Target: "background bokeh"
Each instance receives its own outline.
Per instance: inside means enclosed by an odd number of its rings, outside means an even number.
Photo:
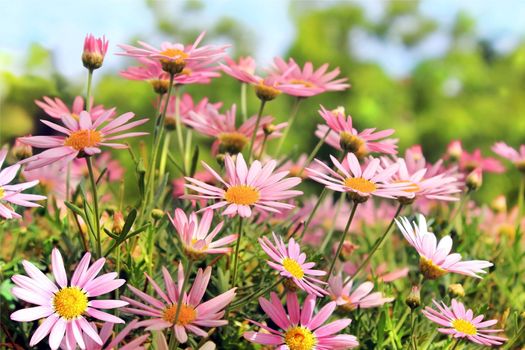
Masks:
[[[286,142],[292,156],[310,150],[317,140],[311,136],[320,118],[316,112],[320,103],[331,109],[342,105],[354,117],[357,127],[395,128],[401,150],[415,143],[421,144],[427,157],[435,161],[443,152],[451,139],[461,139],[467,151],[479,147],[488,155],[494,141],[504,140],[514,147],[525,142],[525,2],[519,0],[500,2],[476,1],[287,1],[277,0],[255,1],[153,1],[95,0],[87,2],[59,1],[48,2],[24,1],[14,3],[1,0],[0,5],[0,144],[12,142],[14,137],[37,132],[39,118],[44,117],[33,101],[44,96],[59,96],[69,103],[77,94],[84,94],[86,73],[81,64],[80,57],[85,34],[106,35],[110,41],[110,49],[103,68],[95,72],[95,103],[118,107],[119,112],[132,111],[141,116],[154,116],[153,93],[149,84],[124,80],[117,71],[135,63],[130,59],[115,55],[117,43],[132,43],[140,39],[156,44],[164,40],[191,42],[201,30],[207,30],[206,42],[231,43],[230,56],[253,54],[260,66],[269,65],[273,56],[292,57],[300,63],[311,61],[317,66],[329,61],[332,67],[339,66],[352,85],[352,89],[339,93],[327,93],[307,100],[302,104],[296,128]],[[207,86],[191,86],[185,90],[199,98],[207,96],[213,101],[224,101],[226,106],[239,101],[239,83],[226,75]],[[489,175],[481,195],[489,199],[500,193],[509,194],[516,191],[517,175]],[[282,95],[265,110],[280,120],[286,120],[293,100]],[[254,96],[249,103],[250,111],[255,114],[258,104]],[[128,153],[122,152],[118,155],[123,162],[130,162]],[[203,138],[202,142],[205,147],[211,143]]]

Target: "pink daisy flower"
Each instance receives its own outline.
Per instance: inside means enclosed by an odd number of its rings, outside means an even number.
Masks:
[[[35,100],[34,102],[48,115],[56,119],[61,119],[62,115],[67,114],[71,115],[74,119],[78,120],[79,116],[82,111],[86,110],[83,97],[79,96],[76,96],[70,109],[62,100],[57,97],[53,99],[46,96],[43,96],[43,101]],[[99,105],[93,106],[93,100],[92,98],[89,105],[90,109],[90,114],[92,121],[94,121],[108,110],[104,109],[104,105]],[[112,111],[112,115],[110,118],[114,116],[114,110],[110,110]]]
[[[266,237],[259,238],[259,243],[264,251],[268,254],[273,261],[266,261],[272,268],[280,272],[280,275],[292,280],[296,286],[310,294],[318,296],[326,295],[328,293],[318,284],[327,284],[315,277],[320,276],[325,276],[327,273],[321,270],[314,270],[315,262],[306,262],[306,254],[301,252],[299,244],[292,238],[289,241],[287,246],[281,237],[279,237],[272,232],[274,244]]]
[[[435,235],[428,231],[426,220],[424,216],[420,214],[418,217],[418,225],[414,221],[412,226],[407,218],[403,217],[396,219],[396,223],[403,235],[407,240],[416,250],[420,256],[420,271],[426,279],[436,279],[450,272],[478,278],[482,278],[478,274],[487,273],[483,269],[493,266],[491,262],[479,260],[463,261],[461,255],[457,253],[450,254],[453,242],[450,236],[445,236],[438,243]]]
[[[445,305],[443,302],[438,303],[437,301],[433,300],[434,305],[436,309],[427,306],[422,312],[429,320],[443,327],[437,329],[441,333],[451,335],[455,338],[464,338],[477,344],[487,346],[500,345],[508,339],[493,335],[495,333],[502,332],[502,329],[485,329],[496,324],[498,320],[491,320],[483,321],[485,315],[480,315],[475,317],[471,309],[466,310],[465,306],[460,302],[453,299],[450,307]]]
[[[505,171],[503,166],[500,161],[494,158],[490,157],[483,157],[480,149],[476,149],[471,153],[463,151],[459,160],[460,169],[465,172],[468,173],[478,168],[484,172],[501,173]]]
[[[336,308],[336,302],[330,302],[320,309],[318,313],[314,316],[316,297],[309,294],[304,301],[301,309],[296,293],[287,293],[287,314],[277,294],[272,292],[270,300],[259,298],[259,304],[264,311],[282,331],[277,331],[256,321],[248,320],[266,332],[257,332],[249,331],[244,333],[244,338],[250,342],[272,346],[278,349],[301,350],[312,350],[316,349],[333,350],[356,348],[359,344],[355,336],[346,334],[336,334],[347,327],[351,323],[351,319],[343,318],[324,325]]]
[[[347,89],[351,86],[346,83],[347,78],[334,79],[340,74],[339,67],[327,73],[328,64],[323,64],[319,69],[314,70],[312,62],[307,62],[302,69],[291,57],[287,62],[277,56],[274,60],[274,65],[269,73],[278,77],[286,76],[279,84],[279,89],[289,95],[299,97],[308,97],[317,95],[329,91],[342,91]]]
[[[182,343],[186,342],[188,338],[187,331],[202,337],[209,335],[200,327],[220,327],[228,324],[228,320],[222,320],[224,313],[224,308],[232,301],[236,294],[234,288],[205,302],[201,302],[211,277],[211,269],[209,265],[205,270],[199,269],[189,293],[184,292],[181,299],[181,290],[184,279],[184,271],[181,263],[179,266],[177,283],[174,282],[167,269],[163,266],[162,270],[167,294],[161,288],[151,277],[146,274],[147,278],[161,299],[157,299],[132,286],[128,285],[133,294],[143,300],[146,304],[134,300],[126,297],[122,297],[133,307],[123,308],[123,311],[138,315],[151,317],[150,319],[139,322],[138,326],[144,327],[148,330],[160,330],[173,327],[177,340]],[[178,302],[182,302],[178,319],[174,325]]]
[[[273,173],[277,163],[274,159],[263,165],[259,161],[255,161],[248,167],[241,153],[238,153],[235,163],[230,155],[225,156],[226,181],[203,161],[203,166],[221,183],[227,188],[225,189],[210,185],[196,179],[188,177],[185,178],[191,184],[186,184],[186,187],[199,193],[198,195],[187,195],[183,198],[192,199],[216,199],[220,201],[208,207],[212,209],[227,207],[221,214],[225,215],[238,215],[249,218],[252,214],[252,207],[258,210],[278,213],[283,209],[292,209],[295,205],[280,202],[300,195],[302,191],[290,190],[302,181],[296,177],[285,178],[288,172]]]
[[[84,43],[84,47],[82,57],[83,65],[87,68],[92,70],[100,68],[102,66],[105,55],[106,55],[109,43],[104,36],[100,38],[95,38],[92,34],[88,34],[85,38]]]
[[[392,183],[391,178],[397,172],[399,165],[393,164],[385,168],[380,167],[380,160],[371,158],[368,164],[362,168],[356,156],[352,153],[347,153],[346,160],[342,165],[335,157],[329,156],[339,173],[333,170],[322,162],[317,159],[314,160],[323,168],[323,172],[310,168],[306,168],[310,173],[310,178],[324,185],[328,188],[335,191],[348,193],[354,201],[363,202],[367,200],[372,196],[377,196],[387,198],[395,198],[403,196],[413,197],[413,194],[407,193],[408,185],[400,183]]]
[[[213,216],[213,210],[209,209],[204,211],[200,223],[196,213],[192,212],[189,217],[178,207],[174,213],[173,217],[168,215],[171,222],[176,229],[182,243],[184,251],[188,257],[196,260],[202,258],[208,254],[225,254],[231,252],[231,248],[225,246],[233,242],[237,239],[238,234],[232,234],[215,241],[213,240],[223,227],[224,222],[221,222],[210,232]]]
[[[395,133],[394,129],[389,129],[376,132],[374,127],[358,132],[353,126],[352,116],[345,117],[344,108],[339,108],[330,112],[321,106],[320,114],[326,122],[326,125],[319,124],[315,133],[316,136],[322,139],[328,132],[325,142],[329,145],[338,150],[343,150],[354,153],[361,158],[372,152],[387,154],[397,154],[397,140],[393,139],[383,139]]]
[[[354,283],[352,279],[347,283],[343,285],[343,278],[341,273],[336,275],[329,278],[329,287],[328,291],[330,296],[336,303],[340,307],[347,311],[351,311],[359,308],[363,309],[368,308],[373,308],[381,306],[394,300],[394,298],[385,298],[381,292],[377,292],[371,293],[374,287],[374,283],[367,281],[353,288]]]
[[[113,115],[114,109],[111,109],[100,116],[93,122],[89,112],[83,111],[79,114],[78,120],[74,119],[71,115],[63,114],[61,119],[64,126],[45,120],[41,120],[41,122],[66,136],[33,136],[20,138],[21,142],[39,148],[48,148],[48,150],[19,162],[23,164],[29,163],[26,169],[31,170],[36,169],[55,162],[61,161],[65,164],[79,156],[90,156],[101,152],[100,146],[104,146],[119,149],[124,149],[128,147],[126,144],[113,143],[110,141],[130,137],[134,137],[148,134],[144,132],[134,132],[119,134],[121,132],[146,123],[148,119],[143,119],[128,123],[134,116],[130,111],[101,126]]]
[[[509,160],[514,163],[518,170],[525,172],[525,145],[520,145],[519,151],[509,146],[503,142],[497,142],[492,146],[492,151],[500,156]]]
[[[22,191],[34,187],[40,182],[37,180],[10,185],[9,184],[16,176],[20,168],[20,164],[14,164],[0,171],[0,216],[6,219],[21,218],[21,217],[11,206],[12,204],[27,207],[39,207],[40,205],[33,202],[39,200],[45,200],[47,197],[39,195],[22,193]],[[4,162],[8,152],[7,148],[0,149],[0,170]]]
[[[191,111],[182,118],[182,122],[191,127],[202,134],[217,138],[212,145],[212,154],[223,153],[237,154],[242,151],[244,147],[248,145],[255,129],[256,125],[257,116],[255,115],[250,118],[237,128],[236,123],[236,106],[232,105],[231,109],[224,114],[220,114],[218,110],[212,106],[208,110],[203,113],[196,113]],[[260,120],[260,126],[256,134],[254,149],[256,150],[261,147],[262,141],[266,137],[262,126],[273,122],[274,118],[270,116],[263,116]],[[280,130],[286,127],[287,123],[276,124],[276,131],[269,135],[267,139],[273,139],[281,136]]]
[[[30,346],[34,346],[49,334],[49,345],[51,349],[58,349],[64,337],[69,349],[74,349],[77,343],[81,349],[85,348],[83,333],[93,340],[97,344],[102,345],[102,340],[86,319],[86,316],[113,323],[125,323],[119,318],[99,310],[99,308],[106,309],[118,308],[127,305],[127,302],[116,300],[89,300],[119,288],[126,281],[122,279],[114,279],[118,276],[116,272],[109,273],[96,277],[103,267],[105,262],[104,258],[99,259],[89,266],[91,255],[86,253],[77,266],[69,283],[62,257],[58,249],[54,248],[52,252],[52,271],[56,282],[52,281],[30,262],[24,260],[23,265],[28,276],[20,275],[14,275],[12,279],[16,286],[12,290],[12,294],[20,299],[38,306],[16,311],[10,315],[11,320],[22,322],[28,322],[45,318],[33,335],[30,341]]]

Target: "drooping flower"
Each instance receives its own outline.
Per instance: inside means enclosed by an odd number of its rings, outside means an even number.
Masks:
[[[317,296],[322,296],[328,293],[318,285],[327,284],[316,277],[326,275],[325,271],[312,269],[316,264],[312,262],[306,262],[306,254],[301,252],[299,244],[292,238],[289,241],[287,246],[282,239],[272,232],[274,244],[266,237],[259,238],[259,243],[264,251],[268,254],[273,261],[266,261],[270,266],[280,272],[280,275],[292,280],[299,288],[305,291],[309,294],[313,294]]]
[[[426,279],[436,279],[450,272],[478,278],[483,278],[477,274],[487,273],[483,269],[493,266],[491,262],[480,260],[462,261],[461,255],[457,253],[450,254],[453,242],[450,236],[445,236],[438,243],[435,234],[428,231],[426,220],[424,216],[420,214],[418,218],[418,225],[414,221],[412,226],[407,218],[403,217],[396,219],[396,223],[403,235],[407,240],[416,250],[420,256],[420,271]]]
[[[329,64],[325,63],[315,71],[311,62],[306,62],[302,69],[291,57],[286,63],[282,58],[274,57],[274,65],[270,70],[270,75],[274,75],[278,77],[285,77],[279,81],[279,89],[289,95],[299,97],[309,97],[330,91],[342,91],[347,89],[351,86],[346,83],[347,78],[341,78],[335,79],[340,73],[339,67],[327,73]]]
[[[35,186],[40,182],[38,180],[34,180],[27,182],[20,183],[12,185],[9,184],[16,176],[20,168],[20,164],[15,164],[5,168],[0,171],[0,216],[6,219],[21,218],[21,216],[10,205],[17,205],[25,207],[39,207],[40,205],[33,202],[34,201],[43,200],[47,197],[39,195],[22,193],[25,190]],[[7,148],[0,149],[0,170],[4,162],[8,152]]]
[[[52,252],[52,271],[55,279],[54,283],[33,264],[24,260],[23,265],[28,276],[20,275],[14,275],[12,279],[15,285],[12,290],[12,294],[20,299],[38,306],[16,311],[9,316],[12,320],[20,322],[29,322],[45,318],[33,335],[30,341],[30,346],[34,346],[49,334],[49,345],[51,349],[58,349],[64,337],[68,345],[68,349],[74,350],[77,343],[81,348],[85,347],[83,333],[96,343],[102,346],[102,340],[86,319],[87,316],[111,323],[125,323],[120,318],[99,310],[117,308],[127,305],[127,302],[116,300],[89,300],[119,288],[126,281],[122,279],[116,279],[118,273],[112,272],[96,277],[103,267],[105,262],[104,258],[99,259],[89,266],[91,254],[86,253],[77,266],[69,283],[62,257],[58,249],[54,248]]]
[[[367,281],[354,288],[354,281],[352,280],[345,284],[343,282],[343,278],[341,273],[338,274],[329,278],[329,289],[328,291],[330,296],[337,304],[340,307],[347,311],[351,311],[361,307],[361,309],[368,308],[372,308],[381,306],[394,300],[394,298],[385,298],[381,292],[377,292],[371,293],[374,287],[372,282]]]
[[[200,327],[219,327],[228,324],[228,320],[222,320],[224,313],[224,308],[232,301],[236,294],[234,288],[207,301],[202,303],[211,275],[211,269],[209,265],[205,270],[199,269],[189,292],[184,291],[181,298],[180,294],[184,279],[184,271],[181,263],[179,266],[177,281],[175,284],[166,267],[162,268],[166,292],[146,273],[147,278],[161,299],[155,298],[128,284],[130,291],[147,304],[142,303],[126,297],[121,298],[129,303],[131,307],[122,310],[137,315],[152,317],[150,319],[139,322],[137,326],[144,327],[148,330],[160,330],[173,327],[178,342],[185,343],[188,338],[187,331],[202,337],[208,334]],[[177,321],[175,318],[179,301],[182,302]]]
[[[409,187],[407,184],[391,182],[392,176],[397,172],[399,165],[393,164],[385,168],[380,167],[380,160],[372,158],[363,170],[356,156],[352,153],[348,153],[346,157],[346,162],[340,163],[335,157],[329,156],[339,173],[335,171],[319,160],[314,160],[323,168],[323,172],[310,168],[306,168],[310,173],[310,178],[324,185],[329,189],[335,191],[348,193],[351,199],[358,202],[363,202],[372,196],[376,196],[388,198],[407,197],[413,197],[413,194],[405,192]]]
[[[520,145],[519,151],[509,146],[503,142],[497,142],[492,146],[492,151],[500,156],[509,160],[514,163],[517,169],[522,172],[525,172],[525,145]]]
[[[302,181],[296,177],[285,178],[288,172],[273,173],[277,163],[274,159],[263,165],[259,161],[255,161],[248,167],[241,153],[238,153],[236,163],[230,155],[225,156],[225,165],[227,180],[225,180],[203,161],[203,166],[221,183],[227,188],[225,189],[210,185],[196,179],[188,177],[185,178],[191,184],[186,184],[186,187],[199,193],[195,195],[187,195],[182,198],[191,199],[216,199],[220,201],[208,207],[214,209],[228,207],[221,213],[225,215],[238,215],[249,218],[252,214],[252,207],[257,210],[275,212],[279,213],[281,209],[291,209],[295,205],[280,202],[302,194],[302,191],[290,190]]]
[[[343,318],[324,325],[336,308],[336,302],[329,302],[314,316],[316,297],[309,294],[304,301],[301,309],[296,293],[287,293],[287,313],[282,305],[279,297],[272,291],[270,300],[261,297],[258,302],[263,310],[281,330],[276,330],[255,321],[249,320],[253,324],[260,327],[263,332],[248,331],[243,335],[246,340],[255,343],[272,346],[278,349],[301,350],[313,350],[318,349],[329,350],[348,349],[357,347],[359,343],[355,336],[347,334],[335,334],[347,327],[351,323],[351,319]]]
[[[442,301],[439,303],[433,299],[434,305],[436,309],[427,306],[422,312],[425,317],[443,328],[437,328],[439,332],[458,338],[465,338],[474,343],[486,346],[500,345],[504,343],[507,339],[503,337],[492,335],[495,333],[502,332],[502,329],[485,329],[496,324],[498,320],[489,320],[483,321],[484,315],[475,316],[471,309],[466,310],[465,306],[462,303],[452,299],[450,307],[445,305]]]
[[[106,123],[114,112],[113,108],[100,116],[93,122],[89,112],[83,111],[79,114],[79,120],[74,119],[71,115],[65,114],[61,116],[63,126],[57,124],[46,120],[41,120],[45,124],[66,136],[38,136],[24,137],[20,138],[21,142],[39,148],[48,148],[48,150],[21,161],[21,164],[29,163],[26,169],[31,170],[36,169],[55,162],[61,161],[66,164],[79,156],[90,156],[101,152],[100,146],[104,146],[119,149],[124,149],[128,147],[126,144],[112,143],[111,141],[129,137],[134,137],[148,134],[144,132],[134,132],[119,134],[121,132],[146,123],[148,119],[142,119],[128,123],[135,115],[130,112],[126,113]]]
[[[85,38],[84,42],[84,46],[82,56],[82,61],[85,68],[92,70],[97,69],[101,67],[108,48],[109,43],[104,36],[100,38],[95,38],[92,34],[88,34]]]
[[[48,115],[56,119],[61,119],[63,114],[70,114],[74,119],[78,120],[80,113],[86,109],[83,97],[79,96],[76,96],[70,109],[59,97],[51,98],[44,95],[43,101],[35,100],[34,102]],[[103,105],[93,105],[93,100],[92,98],[89,104],[90,110],[90,114],[92,121],[94,121],[107,111]],[[114,117],[115,112],[112,108],[112,114],[110,118]]]
[[[177,231],[181,240],[185,254],[192,259],[199,259],[208,254],[225,254],[231,252],[231,248],[225,246],[233,242],[237,239],[238,234],[232,234],[215,241],[213,240],[223,227],[224,221],[217,224],[214,229],[210,232],[213,216],[213,210],[209,209],[204,211],[200,223],[196,213],[192,212],[188,217],[181,208],[177,208],[174,213],[173,217],[169,216],[170,220]]]
[[[330,111],[321,106],[320,114],[326,122],[326,125],[319,124],[315,133],[316,136],[322,139],[328,133],[325,139],[326,143],[336,149],[354,153],[361,159],[370,153],[395,154],[397,153],[396,139],[384,139],[394,133],[394,129],[389,129],[375,132],[376,128],[371,128],[358,132],[353,126],[352,118],[349,114],[346,118],[344,109],[340,108]]]
[[[483,172],[500,173],[504,172],[505,169],[498,159],[490,157],[483,157],[480,149],[476,149],[471,153],[464,151],[462,153],[459,162],[460,169],[466,173],[469,173],[474,170],[478,168],[482,170]]]

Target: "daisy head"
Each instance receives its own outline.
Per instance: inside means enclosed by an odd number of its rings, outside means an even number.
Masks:
[[[80,112],[78,119],[73,118],[70,114],[63,114],[61,118],[63,126],[46,120],[40,120],[46,125],[64,135],[58,136],[32,136],[19,138],[21,142],[39,148],[46,148],[47,150],[24,160],[19,163],[24,164],[29,163],[26,168],[28,170],[36,169],[55,162],[62,161],[64,165],[78,157],[91,156],[95,154],[102,153],[100,147],[104,146],[119,149],[124,149],[128,147],[126,144],[114,143],[111,141],[129,137],[134,137],[148,134],[144,132],[132,132],[121,134],[121,132],[146,123],[148,119],[143,119],[133,122],[129,122],[135,115],[130,112],[122,115],[108,122],[108,119],[114,114],[114,108],[102,114],[94,122],[89,112],[84,111]]]
[[[372,308],[381,306],[394,300],[394,298],[385,298],[381,292],[377,292],[371,293],[374,287],[373,283],[368,281],[354,287],[354,281],[352,280],[345,284],[343,282],[343,278],[341,273],[337,274],[337,275],[330,277],[329,282],[329,289],[328,289],[330,297],[336,302],[339,307],[346,311],[351,311],[361,307],[361,309],[368,308]]]
[[[151,317],[138,323],[137,327],[146,327],[146,330],[160,330],[173,327],[177,340],[181,343],[185,343],[188,339],[187,331],[202,337],[209,335],[203,328],[224,326],[229,322],[222,319],[224,315],[224,309],[233,299],[236,293],[234,288],[205,302],[202,301],[211,277],[211,269],[209,265],[205,270],[199,269],[190,290],[181,294],[184,278],[184,271],[180,263],[176,283],[166,268],[162,266],[162,272],[164,279],[165,291],[149,276],[145,274],[160,299],[151,296],[132,286],[128,286],[132,293],[144,302],[139,302],[127,297],[122,298],[130,303],[130,308],[123,308],[124,311],[132,314]],[[176,311],[180,308],[178,318]],[[179,302],[183,304],[178,307]]]
[[[63,260],[59,250],[55,248],[52,252],[52,270],[54,277],[54,281],[52,281],[34,265],[26,260],[22,262],[27,275],[14,275],[12,279],[15,285],[12,290],[12,294],[20,299],[38,306],[16,311],[9,316],[13,321],[28,322],[44,319],[33,335],[30,341],[30,346],[34,346],[49,334],[49,345],[51,349],[58,349],[64,337],[72,350],[78,344],[80,348],[85,348],[84,334],[99,345],[103,344],[101,338],[86,319],[89,316],[99,320],[114,323],[125,323],[120,318],[99,310],[116,308],[128,305],[125,301],[91,299],[110,292],[120,287],[126,280],[117,279],[117,272],[109,273],[96,277],[103,267],[105,262],[104,258],[99,259],[89,266],[91,255],[87,252],[77,266],[69,282]]]
[[[194,195],[187,195],[183,198],[192,199],[214,199],[219,201],[208,207],[214,209],[226,207],[222,215],[238,215],[242,217],[251,217],[253,208],[260,211],[266,211],[278,213],[283,209],[293,209],[294,205],[282,201],[301,195],[302,191],[291,190],[301,182],[300,178],[295,177],[285,178],[288,171],[273,173],[277,165],[276,161],[272,160],[263,165],[259,161],[255,161],[248,167],[241,153],[239,153],[235,160],[229,155],[225,156],[226,179],[223,178],[204,162],[203,166],[224,186],[222,188],[210,185],[196,179],[188,177],[185,178],[189,182],[186,187],[200,194]]]
[[[494,265],[491,262],[479,260],[463,261],[461,255],[457,253],[451,253],[452,245],[452,240],[450,236],[445,236],[438,243],[435,234],[428,231],[427,223],[425,217],[420,214],[418,218],[418,223],[413,222],[412,225],[406,217],[402,217],[396,221],[398,227],[411,246],[415,248],[420,256],[420,271],[425,278],[430,279],[436,279],[450,272],[478,278],[482,278],[478,274],[487,273],[484,269]]]
[[[445,305],[444,303],[433,300],[434,308],[428,306],[422,311],[423,315],[433,322],[442,327],[437,329],[441,333],[453,336],[455,339],[460,338],[465,339],[477,344],[485,346],[497,346],[502,344],[508,339],[493,334],[495,333],[502,332],[502,329],[486,329],[497,323],[497,320],[489,320],[483,321],[484,315],[475,316],[471,309],[466,310],[465,306],[460,302],[453,299],[450,306]]]
[[[267,261],[272,268],[279,271],[280,275],[294,282],[292,285],[297,287],[305,291],[309,294],[313,294],[318,296],[322,296],[328,293],[320,285],[327,284],[316,277],[327,275],[325,271],[313,269],[315,262],[306,262],[306,254],[301,252],[300,246],[292,237],[286,246],[282,238],[272,233],[274,241],[273,243],[266,237],[259,238],[259,242],[262,248],[270,257],[274,261]]]
[[[498,159],[490,157],[484,157],[481,153],[481,149],[476,149],[471,153],[463,151],[459,160],[459,165],[461,170],[466,173],[469,173],[478,168],[482,170],[483,172],[500,173],[504,172],[505,169]]]
[[[381,167],[379,159],[370,158],[368,164],[362,167],[357,158],[353,153],[348,153],[346,157],[345,162],[341,163],[334,157],[330,156],[331,160],[338,172],[333,170],[318,159],[314,159],[321,167],[323,172],[312,168],[306,168],[310,173],[310,178],[324,185],[329,189],[340,192],[346,192],[353,201],[358,202],[365,202],[372,196],[377,196],[387,198],[396,198],[402,196],[413,197],[413,194],[407,194],[406,189],[409,187],[405,184],[392,182],[391,179],[398,169],[399,164],[393,164],[385,168]]]
[[[514,163],[517,169],[525,174],[525,145],[520,145],[519,151],[509,146],[503,142],[497,142],[492,146],[492,151],[500,156],[509,160]]]
[[[320,309],[318,313],[314,315],[316,300],[315,295],[308,295],[305,299],[301,308],[296,293],[287,293],[286,299],[287,313],[282,305],[279,297],[272,291],[270,301],[262,297],[258,301],[262,309],[279,329],[274,329],[255,321],[248,320],[260,328],[260,332],[249,331],[244,333],[244,338],[253,343],[268,345],[278,349],[301,350],[309,350],[322,349],[326,350],[349,349],[357,347],[359,343],[355,336],[347,334],[337,334],[351,323],[350,319],[343,318],[325,324],[336,308],[336,302],[330,302]]]
[[[224,222],[218,223],[210,233],[210,230],[213,218],[213,210],[209,209],[205,210],[200,221],[196,213],[192,212],[188,218],[182,209],[177,208],[174,213],[173,217],[169,216],[170,220],[177,231],[181,240],[185,254],[191,259],[198,260],[203,258],[208,254],[225,254],[231,252],[231,248],[225,247],[237,239],[237,234],[233,234],[214,241],[213,240],[223,227]]]

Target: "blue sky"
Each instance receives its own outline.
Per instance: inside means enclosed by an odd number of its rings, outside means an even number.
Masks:
[[[118,51],[114,44],[126,42],[134,33],[142,33],[145,37],[154,33],[153,17],[143,0],[92,0],[88,1],[58,0],[53,1],[27,0],[10,1],[0,0],[0,52],[8,53],[9,60],[4,54],[0,62],[16,72],[16,60],[23,57],[31,42],[37,42],[54,51],[56,61],[66,76],[73,78],[83,73],[79,59],[85,34],[91,32],[97,35],[106,34],[111,41],[110,54]],[[262,64],[269,62],[272,57],[283,53],[294,36],[294,29],[288,12],[289,2],[282,0],[209,0],[201,16],[190,19],[194,23],[201,22],[203,28],[225,15],[235,18],[251,28],[251,32],[256,34],[258,42],[256,56]],[[506,50],[525,36],[525,1],[517,0],[496,1],[482,0],[423,0],[421,7],[424,13],[439,20],[444,25],[450,24],[458,10],[463,9],[476,18],[479,32],[485,37],[495,41],[500,49]],[[369,41],[367,37],[358,36],[353,39],[362,41],[360,56],[364,59],[375,59],[381,62],[390,73],[401,76],[407,73],[414,62],[421,57],[439,55],[447,46],[443,38],[437,37],[420,49],[413,52],[405,52],[394,42],[384,46]],[[365,7],[369,16],[374,17],[380,15],[383,1],[377,0],[355,0]],[[111,55],[106,62],[109,67],[117,68],[122,63],[118,57]],[[175,9],[181,2],[172,1],[163,3]]]

